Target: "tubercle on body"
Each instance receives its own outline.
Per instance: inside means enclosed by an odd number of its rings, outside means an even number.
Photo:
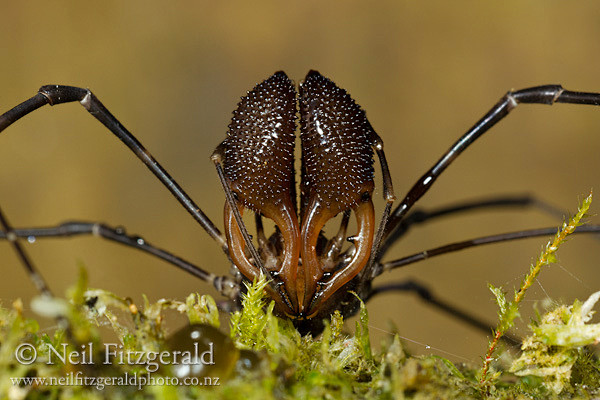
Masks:
[[[369,261],[376,223],[371,197],[374,189],[373,147],[382,143],[367,120],[364,112],[345,90],[315,71],[310,71],[301,85],[298,96],[292,81],[281,70],[257,85],[240,101],[229,126],[228,136],[218,147],[212,158],[223,167],[227,190],[231,191],[233,200],[225,203],[225,232],[233,262],[247,279],[256,280],[261,271],[257,264],[265,265],[274,282],[268,290],[275,301],[279,313],[298,320],[311,319],[326,309],[339,307],[330,303],[339,297],[333,295],[357,276]],[[243,214],[244,208],[275,221],[276,230],[258,249],[260,263],[247,253],[248,244],[234,214]],[[339,234],[330,239],[325,238],[322,231],[326,223],[338,214],[355,212],[358,230],[351,251],[341,251]],[[301,171],[299,209],[298,213],[293,153],[295,144],[296,116],[300,112]]]

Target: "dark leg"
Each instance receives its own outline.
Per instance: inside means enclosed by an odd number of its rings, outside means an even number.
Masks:
[[[435,181],[441,174],[454,160],[461,153],[489,129],[503,118],[520,103],[531,103],[552,105],[554,103],[566,103],[596,105],[600,105],[600,94],[596,93],[574,92],[565,90],[559,85],[547,85],[520,90],[515,92],[509,92],[481,119],[454,144],[440,159],[437,163],[418,180],[392,214],[386,229],[386,236],[396,229],[407,213],[412,207],[431,187]]]
[[[383,184],[383,195],[386,203],[377,232],[374,239],[369,259],[361,274],[365,276],[371,275],[376,263],[380,258],[380,247],[385,234],[393,203],[396,199],[393,191],[393,187],[391,177],[383,148],[383,142],[378,136],[375,142],[374,147],[379,159],[382,172]]]
[[[19,237],[11,226],[1,210],[0,211],[0,226],[2,229],[0,235],[9,240],[13,248],[14,249],[26,270],[31,280],[42,295],[50,297],[54,296],[43,278],[39,273],[26,253],[18,241],[18,237]]]
[[[58,104],[78,101],[97,119],[125,144],[153,173],[183,206],[221,247],[227,254],[227,244],[220,231],[158,162],[152,156],[134,136],[119,122],[89,90],[76,87],[56,85],[50,85],[41,87],[38,94],[0,116],[0,132],[22,117],[46,104],[54,105]]]
[[[212,158],[215,164],[216,170],[226,196],[226,199],[234,214],[236,222],[240,229],[245,242],[250,252],[256,266],[271,282],[272,278],[272,275],[264,266],[261,258],[253,242],[240,213],[234,194],[227,182],[224,173],[222,165],[222,159],[220,155],[213,155]]]
[[[436,298],[428,288],[415,281],[404,281],[386,285],[378,286],[372,289],[369,299],[376,295],[382,294],[387,292],[406,291],[415,293],[420,299],[438,309],[453,317],[458,319],[488,335],[495,329],[489,324],[461,309],[446,302]],[[503,337],[504,341],[512,345],[519,345],[521,341],[516,338],[509,335]]]
[[[150,254],[163,260],[206,282],[210,283],[223,295],[231,299],[236,299],[239,293],[239,285],[226,276],[217,276],[204,270],[197,266],[169,252],[151,245],[139,236],[131,236],[126,234],[123,228],[115,228],[99,223],[72,221],[57,226],[49,227],[3,230],[6,232],[0,232],[0,239],[8,239],[12,236],[20,238],[46,238],[67,237],[83,235],[93,235],[128,246]],[[30,273],[34,282],[43,294],[45,290],[39,286],[35,277]],[[40,275],[31,268],[26,266],[29,272],[33,270],[38,277]]]
[[[457,214],[463,212],[487,209],[512,208],[520,208],[533,207],[548,213],[558,218],[562,218],[569,213],[559,209],[528,195],[514,196],[510,196],[497,197],[486,199],[463,202],[448,206],[436,208],[429,211],[425,210],[415,210],[408,214],[401,221],[394,231],[389,234],[384,240],[381,245],[377,261],[381,259],[392,245],[403,236],[404,236],[411,227],[442,217]]]
[[[265,276],[268,281],[268,284],[273,291],[280,294],[282,298],[286,299],[287,305],[290,305],[289,300],[286,295],[282,290],[282,280],[275,281],[273,274],[266,268],[255,245],[254,244],[243,220],[236,200],[234,194],[225,177],[222,165],[222,155],[216,150],[212,157],[219,178],[226,196],[226,200],[234,215],[235,220],[242,234],[245,243],[251,255],[254,262],[254,266]],[[238,269],[243,273],[241,266],[237,265]],[[236,250],[234,245],[232,250]]]
[[[33,282],[37,289],[45,298],[44,300],[52,299],[54,296],[49,287],[42,276],[38,271],[24,249],[23,249],[18,240],[18,236],[0,209],[0,228],[2,229],[1,234],[10,241],[13,248],[17,254],[22,264],[26,270],[32,282]],[[60,327],[64,330],[66,337],[78,346],[80,346],[73,334],[69,321],[65,315],[55,314],[55,319]]]
[[[379,275],[385,271],[406,266],[429,258],[481,245],[496,243],[507,241],[537,237],[556,235],[557,227],[555,227],[521,231],[483,237],[454,243],[420,252],[400,259],[378,264],[373,276],[374,277]],[[587,233],[600,233],[600,225],[583,225],[576,228],[574,234]]]

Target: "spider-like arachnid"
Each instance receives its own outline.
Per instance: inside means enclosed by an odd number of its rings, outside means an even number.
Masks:
[[[319,333],[322,329],[322,320],[336,310],[347,316],[354,314],[359,306],[359,298],[367,300],[375,294],[388,290],[415,290],[431,303],[485,329],[484,325],[438,301],[422,288],[412,283],[375,287],[371,283],[384,272],[434,256],[482,244],[553,234],[556,228],[531,230],[492,236],[451,244],[387,262],[381,261],[386,252],[413,224],[445,214],[474,208],[531,203],[531,198],[505,198],[444,209],[432,214],[411,212],[412,207],[429,189],[446,168],[474,141],[521,103],[566,103],[600,105],[600,94],[568,91],[557,85],[546,85],[509,92],[451,147],[411,188],[396,208],[391,209],[395,198],[381,140],[368,121],[364,112],[348,93],[316,71],[310,71],[296,92],[295,84],[282,72],[278,72],[254,87],[240,102],[234,113],[227,137],[211,155],[226,196],[223,234],[217,227],[142,145],[88,89],[56,85],[43,86],[36,95],[0,116],[0,131],[39,107],[77,101],[133,151],[217,243],[235,267],[235,277],[217,276],[138,237],[130,236],[120,229],[96,223],[74,222],[43,228],[13,229],[0,213],[2,238],[9,238],[19,252],[37,288],[46,295],[52,293],[19,246],[18,237],[50,237],[94,234],[153,254],[211,284],[222,294],[233,302],[238,302],[244,281],[250,281],[262,274],[269,279],[267,293],[274,302],[277,315],[289,317],[301,332]],[[378,156],[383,178],[383,196],[386,204],[378,223],[372,201],[374,182],[373,152]],[[301,152],[300,182],[297,188],[293,159],[298,124]],[[323,230],[327,222],[341,213],[341,222],[336,234],[327,238]],[[244,210],[254,211],[256,230],[251,236],[242,218]],[[263,216],[275,223],[274,233],[266,235],[262,221]],[[356,233],[347,233],[352,212],[356,219]],[[578,228],[579,232],[598,232],[599,226],[589,225]]]

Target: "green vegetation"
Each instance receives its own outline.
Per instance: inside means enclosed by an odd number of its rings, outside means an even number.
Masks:
[[[600,395],[600,364],[592,346],[600,340],[600,324],[590,324],[593,307],[600,298],[599,291],[583,302],[575,300],[572,306],[560,306],[540,316],[531,326],[532,334],[524,340],[521,354],[505,370],[491,362],[497,355],[496,343],[519,315],[519,302],[544,265],[553,262],[559,245],[581,222],[589,206],[591,196],[583,204],[576,216],[564,225],[531,268],[512,301],[508,301],[501,288],[492,288],[500,308],[498,325],[481,369],[473,365],[456,365],[438,356],[414,357],[406,352],[398,336],[391,337],[378,353],[373,350],[369,339],[367,310],[363,305],[352,336],[343,332],[341,315],[334,313],[320,337],[301,336],[290,321],[273,316],[273,303],[264,298],[264,279],[248,286],[241,309],[229,315],[229,328],[221,327],[216,304],[211,297],[191,294],[184,302],[164,299],[152,304],[146,299],[141,307],[106,291],[87,288],[85,271],[67,296],[68,300],[38,298],[31,305],[37,312],[57,319],[60,328],[51,336],[40,333],[38,323],[23,316],[21,301],[15,301],[11,307],[0,308],[0,398],[5,399],[74,399],[149,399],[205,398],[210,399],[353,399],[376,398],[386,399],[457,398],[465,399],[562,398],[589,398]],[[165,310],[171,309],[187,315],[191,324],[167,339]],[[199,358],[195,368],[190,368],[181,360],[195,351]],[[99,333],[107,327],[117,336],[111,343]],[[182,385],[173,384],[176,377]],[[61,377],[63,382],[52,382]]]

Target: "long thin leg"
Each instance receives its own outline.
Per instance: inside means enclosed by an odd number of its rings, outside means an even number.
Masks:
[[[436,298],[430,290],[426,286],[414,281],[408,280],[374,287],[369,295],[369,299],[376,295],[398,291],[406,291],[415,293],[422,301],[451,316],[458,319],[488,335],[493,331],[493,326],[474,316],[468,312],[445,301]],[[512,345],[519,345],[521,341],[510,335],[503,337],[504,341]]]
[[[521,231],[488,236],[458,242],[427,250],[399,259],[379,264],[373,276],[379,275],[385,271],[406,266],[433,257],[477,246],[515,240],[544,236],[548,236],[556,234],[556,227],[545,228]],[[589,233],[600,233],[600,225],[581,225],[575,230],[574,234]]]
[[[563,218],[568,213],[553,206],[528,195],[508,195],[484,199],[476,200],[457,203],[453,205],[440,207],[429,210],[425,210],[419,209],[411,211],[399,224],[394,231],[389,234],[384,240],[381,245],[378,259],[376,261],[380,260],[394,243],[407,233],[410,228],[416,225],[424,223],[441,217],[453,215],[463,212],[488,209],[507,208],[518,208],[533,207],[541,210],[559,218]]]
[[[280,294],[283,299],[285,299],[286,305],[292,307],[290,302],[286,294],[282,289],[284,285],[282,281],[275,282],[273,275],[264,265],[259,253],[253,242],[240,213],[234,194],[225,177],[222,165],[222,159],[219,152],[218,154],[216,150],[212,157],[219,178],[226,196],[227,203],[233,212],[234,217],[243,237],[246,246],[249,250],[255,265],[267,279],[269,287],[274,291]],[[235,264],[243,273],[241,264]],[[248,267],[251,267],[248,259]]]
[[[426,193],[441,174],[456,158],[460,154],[478,138],[503,118],[520,103],[531,103],[551,105],[555,103],[566,103],[596,105],[600,105],[600,93],[573,92],[565,90],[559,85],[547,85],[524,89],[514,92],[510,91],[482,118],[453,145],[449,149],[431,169],[424,174],[411,189],[390,217],[386,230],[387,236],[398,226],[406,214],[418,200]]]
[[[45,297],[44,301],[51,300],[54,296],[48,285],[33,263],[25,250],[20,244],[18,240],[18,236],[1,210],[0,211],[0,227],[2,230],[0,234],[4,235],[10,242],[13,248],[17,254],[22,264],[26,270],[31,280],[43,297]],[[57,314],[55,319],[60,327],[64,330],[66,337],[78,346],[79,344],[73,333],[69,321],[65,315]]]
[[[4,229],[4,232],[0,232],[0,240],[12,237],[25,238],[46,238],[69,237],[83,235],[93,235],[134,248],[159,258],[206,282],[210,283],[222,294],[231,299],[236,299],[240,289],[238,284],[226,276],[217,276],[165,250],[155,247],[139,236],[126,235],[124,228],[114,228],[104,224],[78,221],[71,221],[55,226],[47,227],[19,228],[10,230]],[[31,278],[41,292],[46,291],[36,283],[37,279]],[[33,269],[37,276],[40,275]],[[47,290],[47,285],[43,285]],[[28,271],[32,269],[27,267]]]
[[[8,239],[18,256],[26,270],[31,280],[42,295],[50,297],[54,297],[49,287],[20,244],[18,240],[18,236],[13,229],[1,210],[0,211],[0,226],[2,229],[1,235]]]
[[[143,146],[105,107],[90,90],[76,87],[57,85],[48,85],[40,88],[38,94],[22,103],[0,116],[0,132],[22,117],[47,104],[54,105],[77,101],[126,145],[152,172],[194,218],[223,249],[227,254],[227,243],[219,230],[177,183]]]
[[[270,272],[265,268],[258,252],[246,227],[239,210],[233,192],[227,183],[223,170],[220,156],[213,156],[213,160],[215,164],[216,170],[224,191],[226,195],[226,199],[234,214],[235,219],[238,225],[247,246],[251,254],[255,264],[270,281],[272,278]]]
[[[375,142],[374,147],[379,159],[380,165],[382,170],[383,186],[383,195],[386,203],[377,232],[376,233],[373,243],[370,256],[366,266],[361,273],[361,275],[366,276],[371,275],[376,263],[380,258],[380,247],[386,231],[393,203],[396,199],[395,195],[394,195],[392,182],[384,150],[383,149],[383,142],[378,136]]]

